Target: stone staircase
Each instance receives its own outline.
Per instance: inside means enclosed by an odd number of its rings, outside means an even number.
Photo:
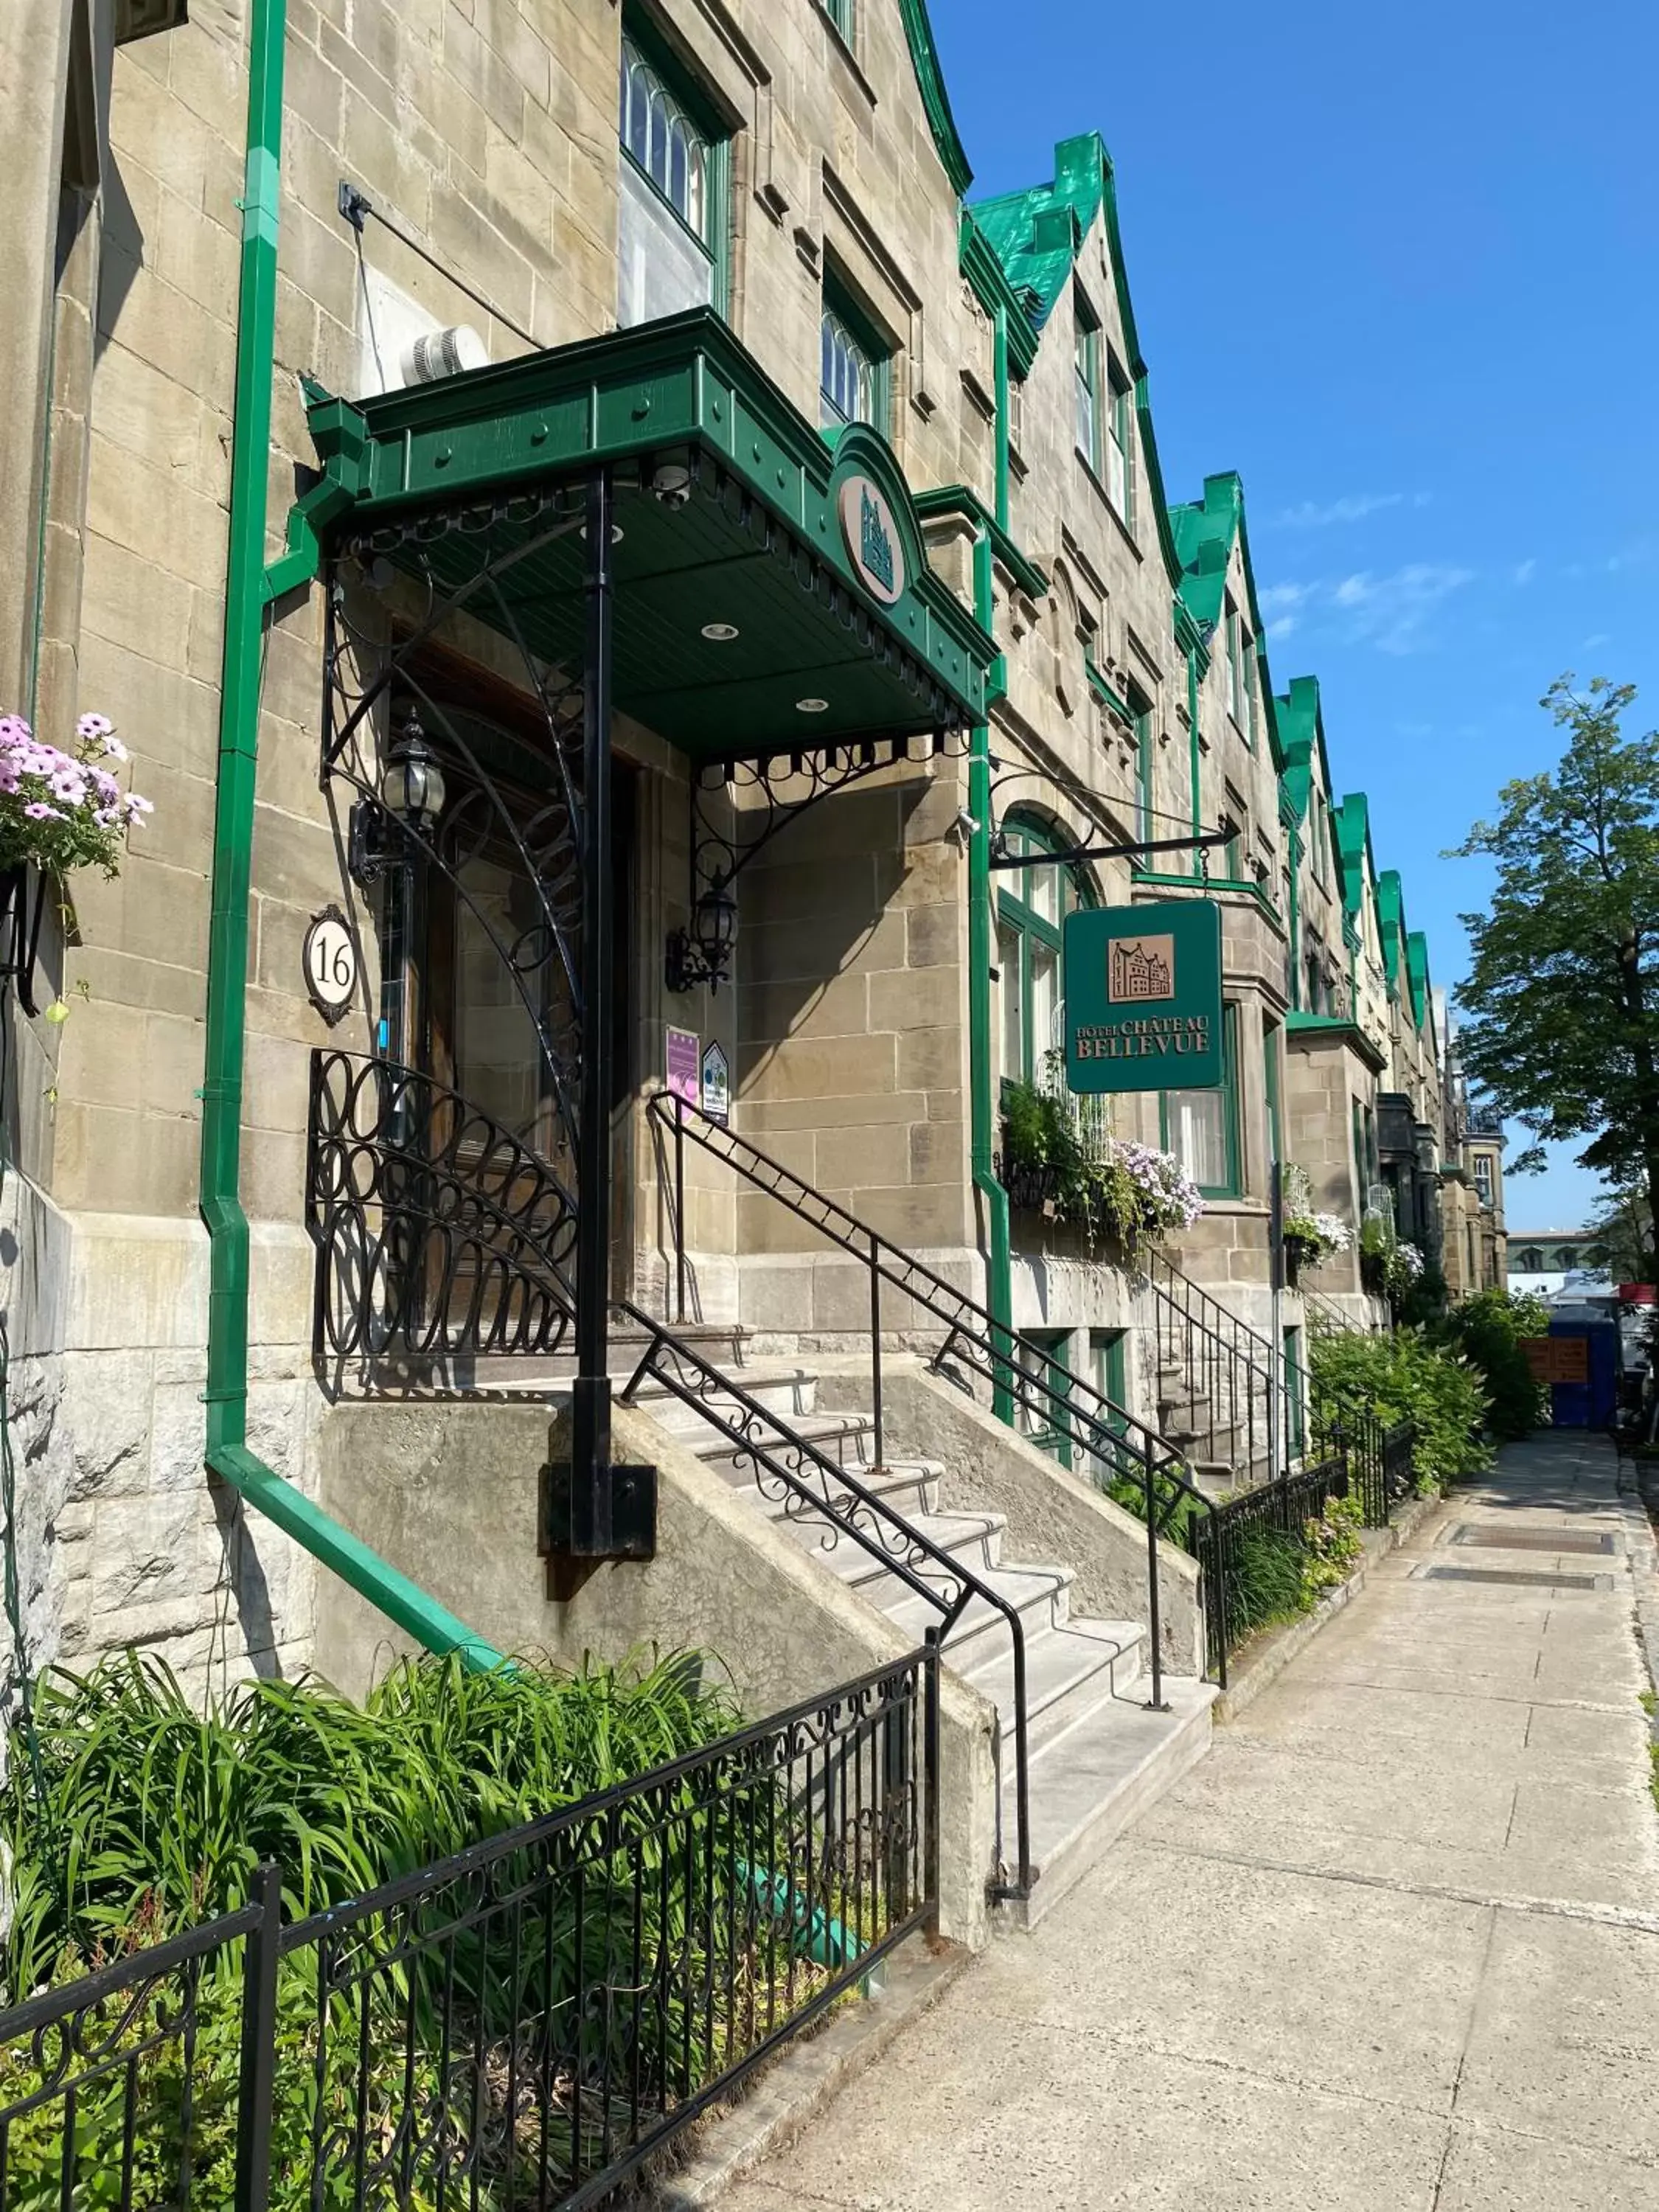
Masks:
[[[951,1512],[941,1510],[942,1467],[918,1460],[874,1468],[872,1420],[822,1402],[819,1372],[804,1362],[744,1364],[744,1333],[702,1329],[699,1349],[790,1430],[880,1497],[910,1527],[964,1565],[1018,1611],[1025,1641],[1032,1856],[1040,1875],[1030,1899],[1002,1907],[1003,1924],[1031,1925],[1091,1867],[1123,1829],[1202,1754],[1209,1741],[1212,1685],[1164,1674],[1165,1712],[1147,1710],[1143,1622],[1087,1619],[1070,1610],[1071,1573],[1063,1564],[1006,1559],[1003,1516],[957,1501]],[[880,1562],[798,1498],[766,1498],[750,1463],[740,1467],[729,1439],[662,1385],[647,1380],[635,1401],[725,1478],[757,1513],[770,1516],[831,1573],[890,1619],[908,1643],[919,1644],[938,1614]],[[1002,1855],[1011,1867],[1017,1858],[1012,1746],[1012,1651],[1005,1616],[975,1595],[950,1632],[942,1653],[948,1668],[996,1706],[1003,1730]]]

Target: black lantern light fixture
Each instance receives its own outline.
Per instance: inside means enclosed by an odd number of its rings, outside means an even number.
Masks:
[[[715,991],[722,981],[729,981],[738,929],[738,903],[729,877],[718,877],[698,895],[692,908],[690,927],[672,931],[666,940],[665,982],[670,990],[680,994],[704,985]]]
[[[434,828],[441,812],[447,793],[442,770],[416,714],[411,711],[397,732],[386,753],[379,783],[380,802],[360,801],[352,808],[349,836],[349,866],[354,879],[364,887],[376,881],[387,869],[409,864],[418,842]],[[396,833],[388,836],[388,824],[396,823]]]

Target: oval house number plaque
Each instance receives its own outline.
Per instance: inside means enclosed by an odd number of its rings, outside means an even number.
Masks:
[[[312,918],[305,936],[302,957],[307,991],[313,1004],[331,1024],[337,1022],[349,1010],[356,994],[358,963],[356,938],[340,909],[332,904]]]

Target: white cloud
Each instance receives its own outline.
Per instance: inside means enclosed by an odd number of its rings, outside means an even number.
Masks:
[[[1379,651],[1403,657],[1425,648],[1430,641],[1427,633],[1433,617],[1445,600],[1474,580],[1474,570],[1444,564],[1415,562],[1380,576],[1367,571],[1356,572],[1340,580],[1330,593],[1333,604],[1346,619],[1343,626],[1352,641],[1372,644]]]
[[[1582,641],[1580,651],[1589,651],[1596,649],[1611,642],[1611,633],[1597,632],[1588,636]]]
[[[1512,572],[1512,582],[1518,586],[1524,586],[1532,580],[1538,568],[1538,562],[1535,557],[1528,557],[1517,564]]]
[[[1405,495],[1397,492],[1386,495],[1346,495],[1324,504],[1307,500],[1270,518],[1275,526],[1287,527],[1316,527],[1360,520],[1373,513],[1404,503]]]
[[[1428,647],[1431,620],[1446,599],[1474,580],[1474,570],[1447,564],[1415,562],[1383,574],[1362,569],[1337,579],[1273,584],[1259,592],[1259,603],[1270,639],[1285,636],[1305,623],[1335,629],[1347,642],[1368,644],[1391,655],[1407,655]]]

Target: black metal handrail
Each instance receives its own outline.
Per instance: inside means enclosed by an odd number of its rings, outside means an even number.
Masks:
[[[1026,1351],[1016,1332],[920,1260],[890,1242],[758,1146],[672,1093],[658,1092],[647,1110],[672,1147],[673,1169],[670,1208],[675,1243],[675,1291],[678,1317],[684,1321],[690,1267],[685,1243],[684,1146],[689,1139],[864,1266],[869,1275],[872,1422],[877,1464],[883,1461],[882,1376],[883,1286],[901,1293],[944,1332],[931,1362],[937,1370],[957,1364],[973,1370],[1001,1398],[1069,1443],[1099,1471],[1100,1486],[1143,1516],[1147,1528],[1147,1625],[1151,1652],[1151,1705],[1162,1709],[1162,1644],[1158,1540],[1171,1534],[1193,1550],[1192,1527],[1212,1505],[1189,1480],[1186,1457],[1151,1426],[1045,1355],[1039,1370],[1026,1364]]]
[[[1239,1598],[1244,1584],[1241,1570],[1243,1548],[1252,1537],[1268,1532],[1299,1540],[1306,1522],[1319,1516],[1328,1498],[1347,1496],[1351,1477],[1344,1458],[1333,1455],[1226,1500],[1203,1526],[1197,1542],[1200,1562],[1212,1567],[1218,1599],[1206,1619],[1213,1655],[1229,1654],[1259,1624],[1248,1616]]]
[[[971,1600],[978,1599],[1001,1618],[1011,1642],[1017,1870],[1010,1882],[1002,1861],[1000,1795],[998,1802],[998,1875],[992,1891],[998,1899],[1024,1899],[1036,1880],[1030,1855],[1029,1757],[1024,1631],[1018,1607],[915,1525],[850,1470],[805,1438],[682,1338],[626,1300],[614,1309],[647,1334],[649,1342],[622,1395],[629,1403],[648,1378],[699,1414],[731,1443],[738,1470],[751,1469],[763,1494],[781,1498],[787,1515],[810,1515],[829,1525],[830,1549],[842,1534],[939,1614],[937,1638],[943,1648]]]
[[[932,1643],[832,1691],[283,1928],[280,1869],[261,1866],[244,1908],[0,2014],[0,2212],[96,2203],[115,2212],[263,2212],[274,2202],[374,2208],[433,2204],[570,2212],[598,2203],[777,2051],[862,1984],[901,1942],[936,1922],[939,1898],[939,1658]]]
[[[397,1063],[325,1048],[312,1053],[306,1195],[306,1224],[318,1252],[313,1339],[319,1356],[341,1360],[438,1362],[469,1355],[550,1354],[561,1349],[572,1326],[577,1212],[574,1198],[544,1158],[462,1097],[428,1075]]]
[[[1146,1276],[1154,1299],[1154,1336],[1160,1382],[1166,1371],[1178,1376],[1187,1393],[1195,1455],[1227,1467],[1248,1484],[1256,1480],[1256,1468],[1265,1462],[1267,1480],[1286,1471],[1294,1455],[1300,1379],[1267,1340],[1162,1254],[1153,1250],[1146,1261]]]

